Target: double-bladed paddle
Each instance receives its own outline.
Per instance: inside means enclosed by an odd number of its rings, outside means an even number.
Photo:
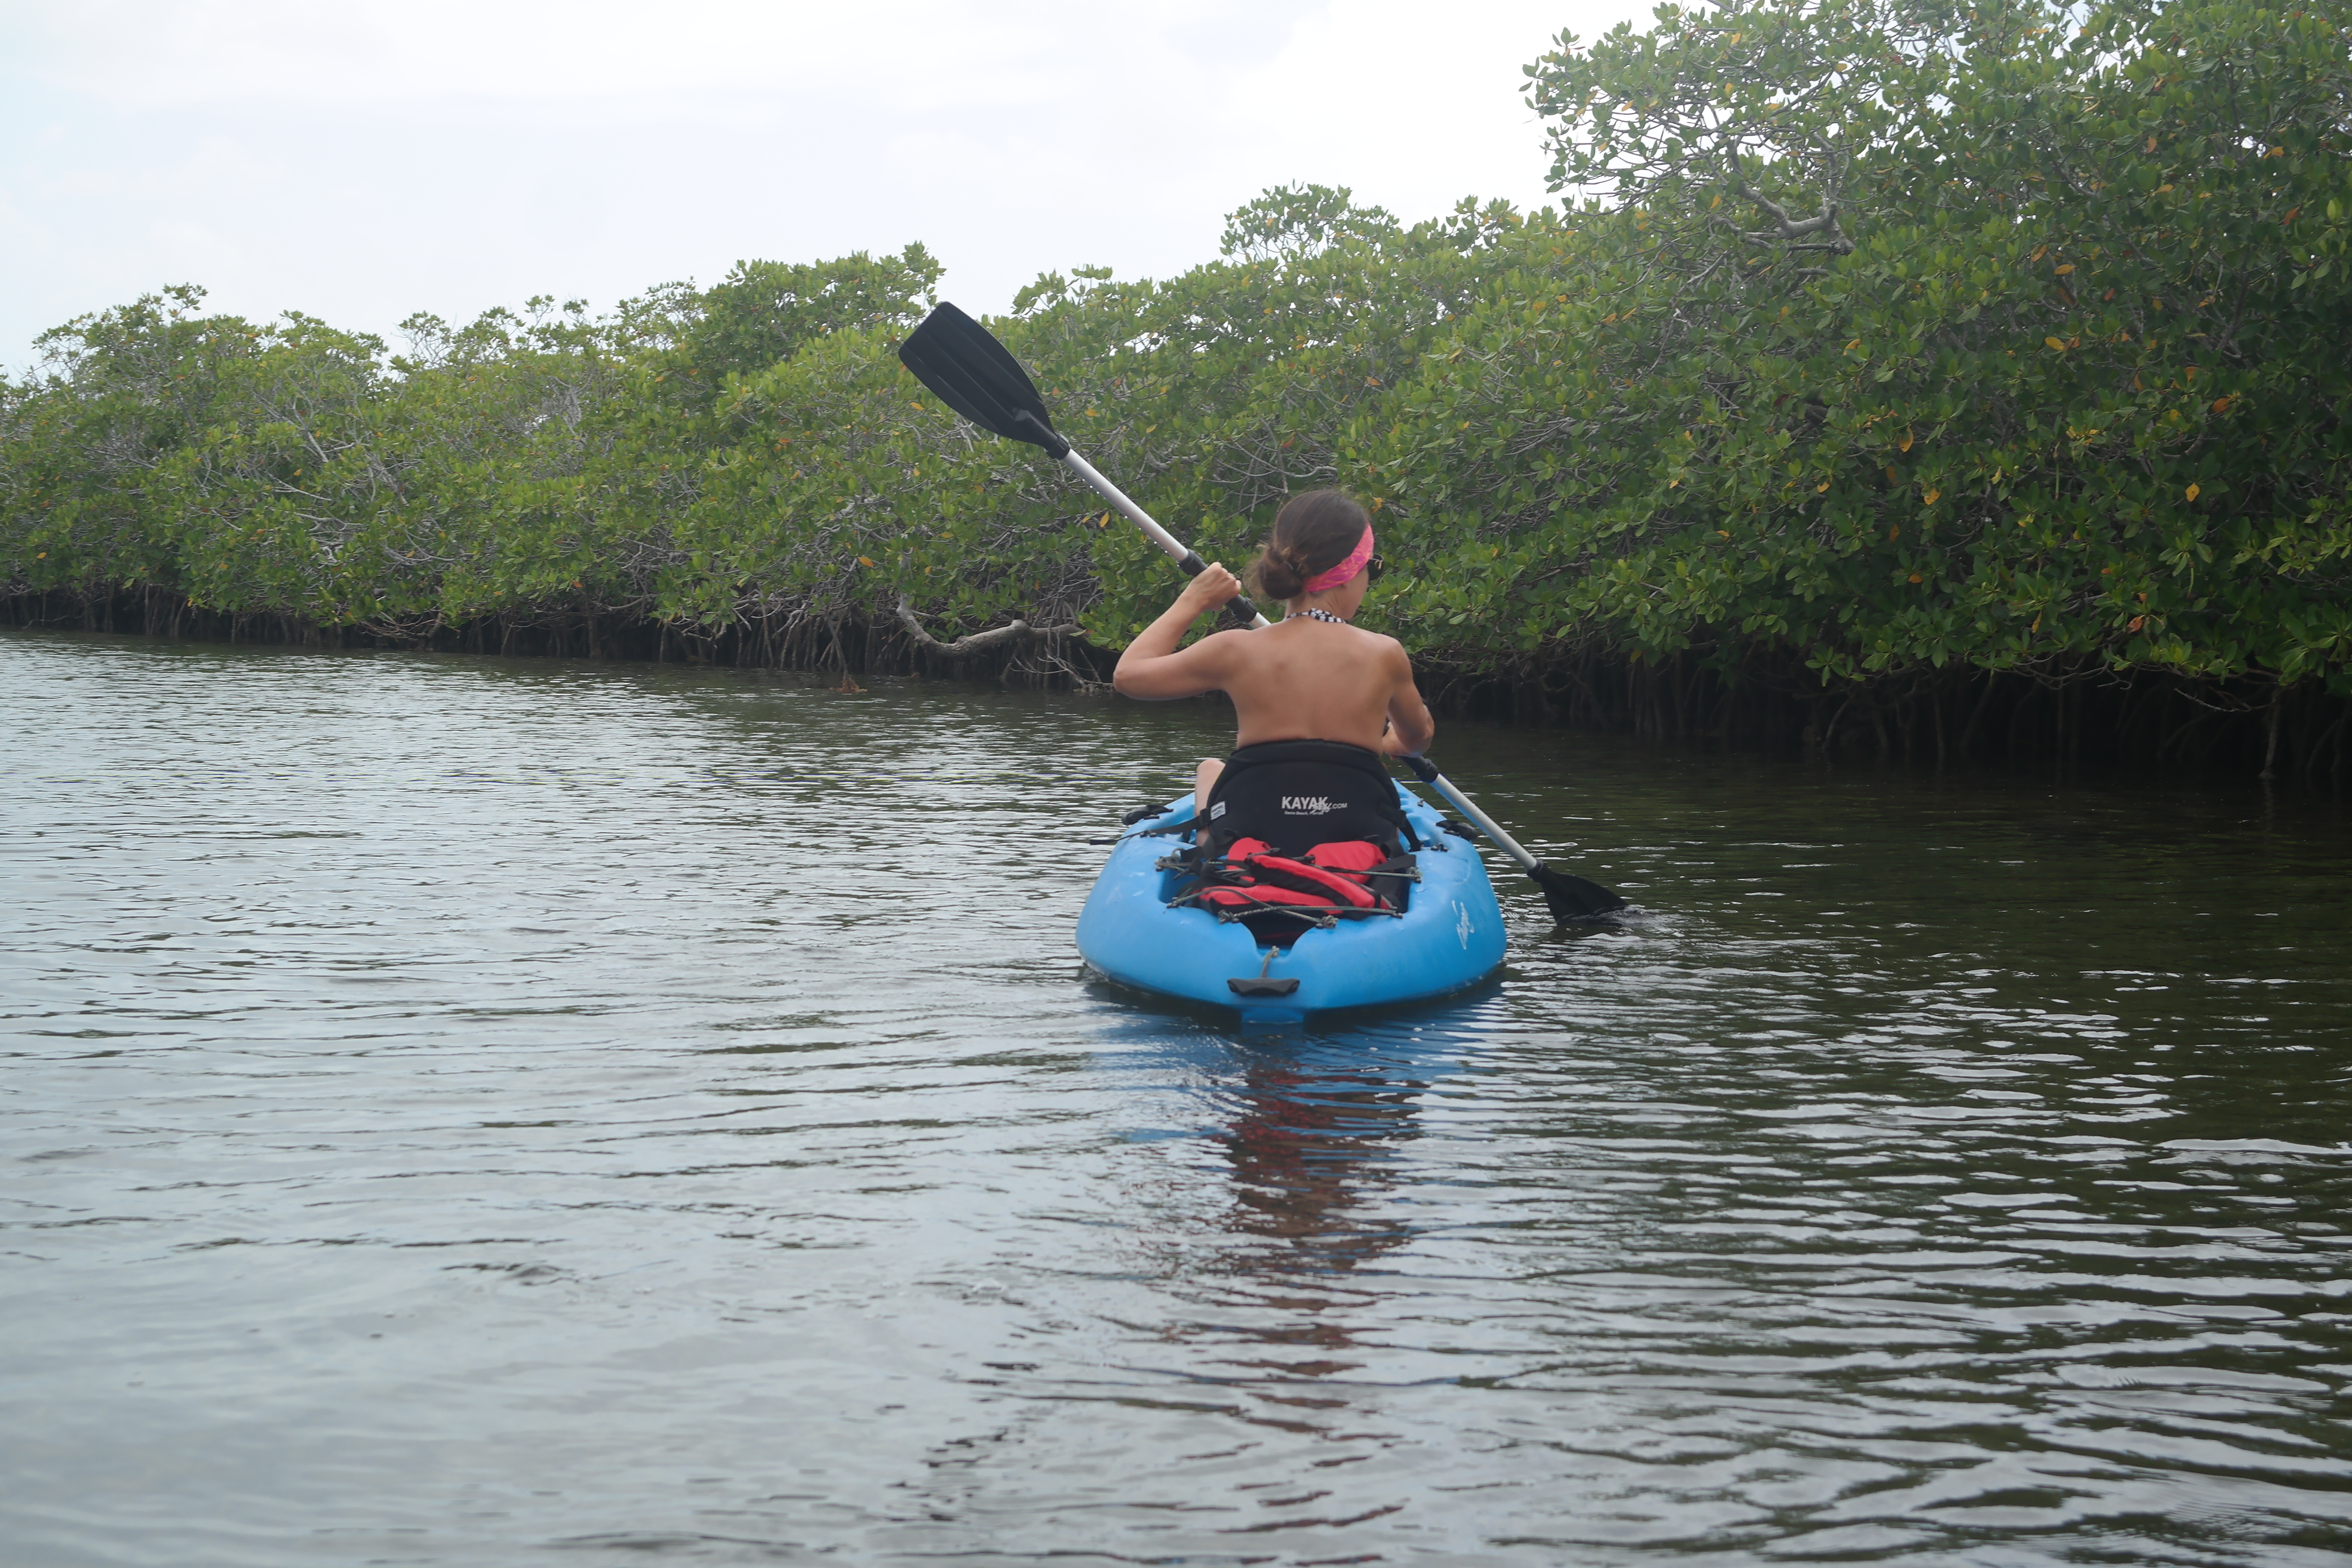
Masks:
[[[1138,526],[1190,574],[1198,574],[1208,563],[1168,531],[1082,457],[1055,428],[1030,376],[1013,355],[978,322],[952,304],[942,302],[912,331],[899,348],[899,359],[921,383],[957,413],[994,434],[1038,447],[1068,467]],[[1564,924],[1590,921],[1627,907],[1621,896],[1588,879],[1551,868],[1525,849],[1424,758],[1408,754],[1402,759],[1418,778],[1436,790],[1521,867],[1540,889],[1556,921]],[[1229,604],[1255,627],[1269,624],[1246,597],[1237,596]]]

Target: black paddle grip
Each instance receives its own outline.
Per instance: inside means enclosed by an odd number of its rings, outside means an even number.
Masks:
[[[1258,613],[1251,600],[1245,595],[1238,595],[1228,601],[1223,607],[1224,611],[1231,616],[1235,625],[1244,629],[1253,626],[1256,619]]]
[[[1256,620],[1258,612],[1246,595],[1237,595],[1224,605],[1223,609],[1232,616],[1236,625],[1247,628]],[[1209,564],[1194,550],[1188,548],[1178,565],[1190,575],[1196,576],[1206,569]]]

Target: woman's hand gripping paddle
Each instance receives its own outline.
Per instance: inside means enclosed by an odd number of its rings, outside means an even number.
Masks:
[[[1190,574],[1198,574],[1208,563],[1171,534],[1084,458],[1055,429],[1033,382],[1011,353],[976,321],[950,302],[937,306],[898,348],[900,360],[917,379],[959,414],[994,434],[1039,447],[1069,468],[1138,526]],[[1259,627],[1269,624],[1245,596],[1235,596],[1228,606],[1243,623]]]
[[[1197,575],[1207,564],[1082,458],[1053,426],[1050,416],[1030,377],[1009,352],[975,321],[950,303],[941,302],[900,345],[899,358],[915,377],[956,412],[994,434],[1035,446],[1064,463],[1137,525],[1189,574]],[[1424,758],[1410,754],[1402,759],[1420,780],[1436,789],[1526,871],[1542,890],[1555,920],[1563,924],[1589,921],[1627,907],[1621,896],[1583,878],[1551,869],[1521,847]],[[1229,605],[1254,626],[1269,624],[1246,597],[1236,596]]]

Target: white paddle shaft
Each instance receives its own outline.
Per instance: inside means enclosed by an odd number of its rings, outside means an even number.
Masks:
[[[1532,870],[1540,863],[1538,858],[1513,839],[1503,828],[1456,788],[1442,774],[1433,771],[1423,781],[1436,789],[1458,810],[1523,868]]]
[[[1195,574],[1205,564],[1190,549],[1164,529],[1121,489],[1072,448],[1065,452],[1061,459],[1129,520],[1136,523],[1160,549]],[[1254,616],[1253,626],[1260,628],[1270,624],[1262,614]]]

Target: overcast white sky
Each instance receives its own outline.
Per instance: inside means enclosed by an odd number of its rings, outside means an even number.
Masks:
[[[1545,201],[1541,129],[1520,98],[1521,71],[1564,26],[1586,38],[1649,7],[1628,0],[1142,0],[1119,5],[920,0],[884,4],[455,0],[0,0],[0,364],[22,371],[40,330],[176,281],[204,284],[212,308],[262,318],[296,308],[345,327],[383,332],[418,309],[457,320],[541,292],[604,307],[667,279],[714,282],[739,258],[806,260],[922,241],[947,264],[944,297],[994,311],[1040,271],[1103,263],[1124,276],[1166,276],[1215,255],[1223,215],[1269,185],[1297,180],[1344,185],[1411,220],[1444,211],[1462,195]]]

